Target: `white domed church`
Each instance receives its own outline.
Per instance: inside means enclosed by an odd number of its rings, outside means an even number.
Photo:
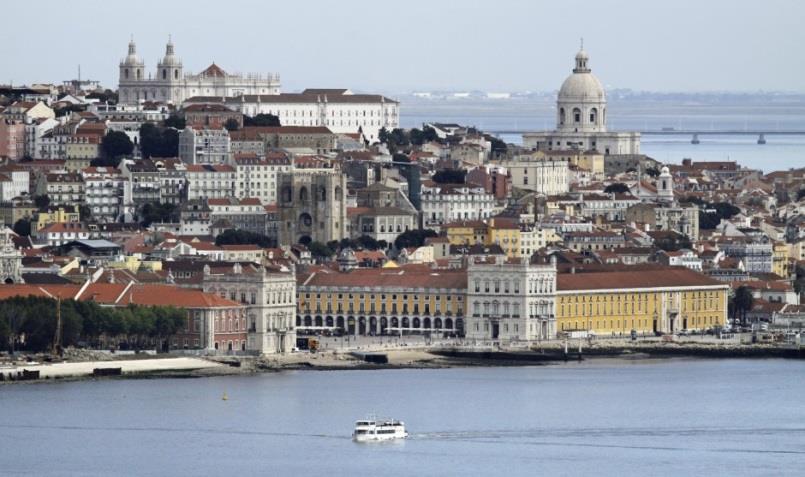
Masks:
[[[556,112],[556,129],[552,131],[544,131],[523,134],[523,143],[525,147],[538,150],[563,150],[576,149],[584,151],[595,150],[605,155],[618,154],[639,154],[640,138],[639,132],[611,132],[607,130],[607,104],[605,90],[597,77],[593,75],[589,66],[589,56],[582,47],[575,57],[575,67],[560,88],[557,99]]]

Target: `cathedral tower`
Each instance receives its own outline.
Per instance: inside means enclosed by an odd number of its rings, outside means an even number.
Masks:
[[[158,95],[160,100],[175,104],[179,104],[183,101],[182,88],[178,87],[183,82],[183,68],[181,60],[175,54],[174,45],[170,37],[166,46],[166,53],[162,60],[158,63],[157,68],[156,80],[159,85]]]

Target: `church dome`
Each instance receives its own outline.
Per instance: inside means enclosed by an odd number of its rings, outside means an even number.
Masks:
[[[166,46],[166,53],[160,63],[161,66],[181,66],[181,62],[175,54],[174,45],[170,39]]]
[[[559,101],[605,101],[605,92],[603,86],[596,76],[592,74],[588,65],[589,57],[583,46],[575,56],[575,67],[572,74],[565,80],[560,89],[558,97]]]
[[[558,97],[559,101],[592,101],[599,102],[605,100],[605,92],[603,86],[596,76],[589,72],[581,73],[574,72],[563,83],[559,91]]]
[[[129,66],[143,66],[143,60],[137,55],[136,50],[136,45],[133,39],[128,43],[128,54],[125,58],[122,63]]]

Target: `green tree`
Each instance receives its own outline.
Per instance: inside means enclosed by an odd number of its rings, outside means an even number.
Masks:
[[[491,151],[492,155],[496,157],[507,153],[508,147],[506,143],[502,140],[496,137],[489,136],[487,137],[491,144]]]
[[[367,250],[376,250],[380,248],[380,244],[377,240],[370,236],[366,235],[361,235],[357,240],[358,244],[363,248]]]
[[[660,171],[655,167],[650,167],[645,170],[645,174],[649,175],[651,177],[657,177],[660,175]]]
[[[699,218],[699,225],[700,229],[715,229],[721,221],[723,219],[727,220],[740,213],[741,209],[727,202],[719,202],[717,203],[704,203],[700,205]]]
[[[237,120],[233,118],[230,118],[225,121],[224,127],[229,131],[236,131],[238,130],[240,126]]]
[[[107,89],[102,92],[93,92],[88,94],[87,97],[89,99],[98,99],[102,103],[118,104],[118,95],[116,92],[109,89]]]
[[[410,139],[410,143],[414,145],[420,146],[426,141],[424,132],[421,129],[414,128],[409,131],[408,135]]]
[[[625,193],[629,192],[629,188],[626,184],[622,183],[614,183],[607,186],[604,190],[605,193]]]
[[[256,115],[252,117],[248,116],[244,116],[243,121],[244,126],[274,127],[278,127],[281,126],[280,122],[279,117],[272,114],[265,114],[261,113]]]
[[[90,222],[92,219],[92,209],[87,205],[81,204],[83,205],[79,205],[79,217],[82,222]]]
[[[443,169],[438,171],[434,174],[432,178],[434,182],[441,184],[464,184],[466,180],[467,171],[459,169]]]
[[[274,247],[276,245],[274,240],[264,235],[257,233],[244,230],[227,229],[216,237],[216,245],[232,245],[253,244],[263,248]]]
[[[30,219],[24,218],[20,218],[13,226],[13,230],[17,235],[22,236],[30,236],[31,232],[31,223]]]
[[[392,157],[393,162],[411,163],[411,161],[409,157],[405,154],[401,153],[394,153]]]
[[[316,241],[312,241],[307,245],[308,249],[311,253],[312,257],[316,259],[326,259],[332,257],[335,252],[327,245],[323,243]]]
[[[34,203],[40,212],[45,212],[50,204],[50,200],[48,195],[44,194],[42,195],[38,195],[34,197]]]
[[[378,141],[382,144],[387,144],[389,139],[389,132],[384,126],[379,130],[378,135]]]
[[[151,202],[143,205],[140,211],[140,222],[144,227],[148,227],[154,222],[175,222],[179,220],[179,208],[174,204],[167,203]]]
[[[112,159],[118,159],[125,156],[129,156],[132,154],[134,146],[127,134],[121,131],[109,131],[103,138],[101,144],[101,148],[105,158]]]
[[[185,118],[174,113],[169,115],[169,117],[164,120],[164,126],[168,128],[174,128],[179,130],[183,130],[186,126],[186,122]]]
[[[752,308],[754,304],[754,298],[751,289],[742,285],[737,288],[731,300],[733,314],[733,318],[744,323],[746,322],[746,315]]]
[[[661,249],[668,252],[677,251],[683,249],[691,249],[692,245],[688,237],[677,233],[662,234],[664,235],[660,238],[655,240],[654,244]]]
[[[178,133],[176,129],[170,128],[161,128],[151,123],[143,123],[139,130],[140,134],[140,147],[143,157],[147,158],[156,157],[174,157],[178,156]]]
[[[397,236],[394,243],[395,247],[399,249],[410,247],[418,247],[424,245],[425,239],[431,237],[435,237],[438,235],[433,229],[417,229],[407,231]]]

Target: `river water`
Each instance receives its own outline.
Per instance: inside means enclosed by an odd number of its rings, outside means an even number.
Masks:
[[[769,360],[673,360],[661,361],[600,360],[538,367],[355,371],[308,371],[196,379],[114,380],[0,386],[0,474],[7,475],[392,475],[802,475],[805,464],[805,361]],[[353,421],[371,412],[405,420],[412,438],[399,443],[355,444],[349,438]]]
[[[716,130],[745,131],[805,131],[805,101],[800,97],[777,99],[773,97],[754,96],[725,98],[714,96],[697,101],[666,99],[626,98],[610,97],[608,109],[608,126],[610,130],[660,131],[665,128],[703,131],[698,145],[691,144],[691,135],[665,136],[645,134],[642,139],[640,151],[664,163],[680,163],[684,157],[700,161],[734,160],[747,167],[757,168],[767,172],[805,166],[805,135],[766,135],[766,145],[757,144],[758,137],[753,135],[735,135],[713,136],[705,132]],[[454,122],[464,125],[472,125],[486,131],[548,130],[555,126],[555,108],[553,95],[539,98],[497,100],[469,99],[455,100],[410,98],[401,98],[401,126],[406,127],[419,127],[428,122]],[[522,142],[521,133],[497,134],[507,142],[518,144]]]

